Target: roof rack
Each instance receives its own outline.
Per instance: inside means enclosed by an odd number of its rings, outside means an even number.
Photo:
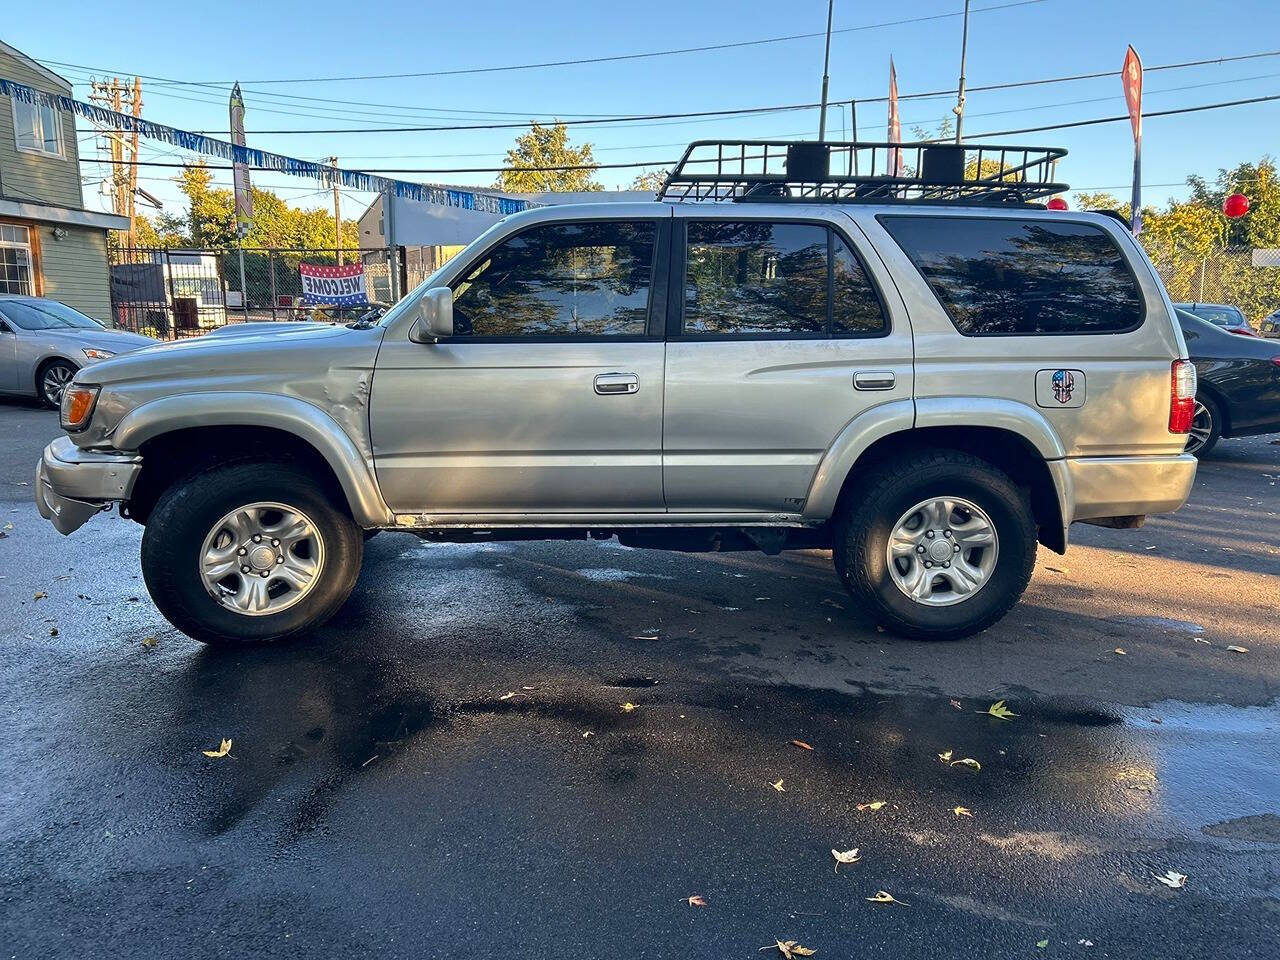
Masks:
[[[1066,191],[1069,186],[1053,181],[1057,163],[1068,152],[1062,148],[964,144],[746,140],[736,141],[701,140],[691,143],[658,192],[658,200],[696,201],[884,203],[888,202],[1025,204]]]

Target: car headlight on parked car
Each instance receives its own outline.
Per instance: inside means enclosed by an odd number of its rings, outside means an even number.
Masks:
[[[82,352],[89,360],[104,360],[114,356],[114,352],[95,348],[84,348]]]
[[[90,420],[100,390],[100,386],[91,386],[72,383],[64,390],[61,402],[60,413],[61,426],[68,431],[76,431],[86,426]]]

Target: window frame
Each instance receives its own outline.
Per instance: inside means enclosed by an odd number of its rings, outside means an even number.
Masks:
[[[499,344],[547,343],[621,343],[661,341],[668,272],[665,261],[669,259],[670,237],[670,217],[606,217],[539,221],[498,238],[471,258],[448,284],[453,295],[474,269],[485,262],[496,249],[530,232],[550,227],[608,224],[652,224],[655,230],[653,255],[646,313],[645,333],[620,335],[578,334],[544,334],[529,336],[492,336],[458,335],[440,338],[439,343],[457,344],[474,343]]]
[[[988,217],[932,213],[910,214],[900,213],[877,214],[875,219],[882,230],[910,261],[920,279],[959,335],[970,339],[1096,336],[1120,336],[1136,332],[1145,325],[1149,312],[1146,294],[1134,266],[1115,236],[1102,224],[1078,217],[1056,217],[998,216]],[[1103,236],[1118,255],[1139,299],[1140,307],[1136,322],[1127,327],[1111,330],[968,332],[961,329],[956,319],[938,294],[915,255],[895,237],[886,225],[886,221],[912,219],[953,222],[958,221],[973,221],[987,223],[994,221],[1024,223],[1068,224],[1093,229]]]
[[[666,286],[669,291],[666,332],[667,341],[674,342],[794,341],[861,340],[889,337],[893,331],[892,315],[878,279],[869,268],[866,258],[847,231],[828,219],[807,217],[775,217],[743,216],[705,217],[692,215],[677,218],[673,227],[670,256],[670,275]],[[771,224],[815,226],[827,230],[827,306],[826,329],[824,333],[780,333],[762,332],[740,333],[686,333],[684,329],[685,295],[689,223],[764,222]],[[884,319],[882,330],[865,333],[849,332],[833,333],[835,274],[835,237],[840,238],[851,253],[867,280]]]
[[[34,297],[42,296],[43,291],[41,280],[38,231],[33,224],[7,220],[0,220],[0,225],[25,229],[27,236],[26,243],[5,240],[0,235],[0,248],[9,249],[26,250],[30,291],[10,295]]]
[[[44,103],[30,104],[22,101],[25,106],[30,106],[36,111],[35,115],[40,127],[40,142],[44,143],[43,115],[40,107],[49,106],[55,119],[57,152],[46,151],[42,146],[28,146],[20,143],[17,114],[19,99],[10,97],[15,147],[20,152],[49,158],[69,159],[64,136],[64,127],[61,109]]]

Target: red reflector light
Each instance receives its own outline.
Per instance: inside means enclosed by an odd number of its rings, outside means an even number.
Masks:
[[[1194,418],[1194,410],[1197,381],[1195,366],[1188,360],[1178,360],[1173,362],[1171,370],[1171,404],[1169,420],[1169,432],[1176,434],[1188,434]]]

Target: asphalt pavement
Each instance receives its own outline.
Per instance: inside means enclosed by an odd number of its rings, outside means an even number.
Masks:
[[[1280,957],[1280,448],[1268,438],[1224,442],[1200,470],[1191,504],[1134,532],[1078,526],[1066,557],[1042,550],[1030,591],[1004,622],[967,641],[923,644],[882,633],[853,607],[824,553],[687,555],[631,550],[610,542],[436,546],[396,532],[371,540],[357,591],[335,621],[304,641],[230,652],[209,651],[172,630],[149,601],[138,572],[139,526],[107,514],[65,539],[35,514],[30,483],[40,447],[58,433],[55,415],[26,405],[0,405],[0,957],[204,957],[749,958],[774,941],[797,941],[823,957]],[[981,712],[1000,699],[1017,715],[1006,720]],[[838,866],[832,852],[857,848],[858,862]],[[1179,889],[1156,880],[1170,870],[1187,878]],[[205,757],[228,737],[229,755]]]

